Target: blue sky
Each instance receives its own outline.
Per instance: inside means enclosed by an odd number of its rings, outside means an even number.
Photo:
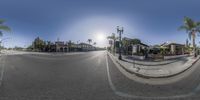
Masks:
[[[106,35],[109,35],[114,32],[116,33],[116,26],[120,25],[124,27],[125,31],[123,35],[124,36],[132,38],[139,38],[145,43],[153,45],[154,44],[159,44],[168,41],[182,43],[184,43],[188,36],[185,31],[178,31],[177,28],[183,24],[183,17],[188,16],[192,18],[197,21],[200,21],[200,12],[199,14],[200,5],[199,7],[200,1],[198,0],[0,0],[0,18],[7,19],[6,25],[9,25],[12,29],[12,33],[6,33],[2,38],[11,37],[2,44],[7,47],[22,46],[22,47],[30,45],[34,38],[38,36],[46,40],[56,41],[58,37],[61,40],[66,41],[71,40],[75,42],[80,40],[81,41],[86,42],[88,38],[92,38],[94,42],[97,41],[97,46],[105,46],[107,42],[98,41],[95,37],[97,33],[102,33]],[[196,42],[200,42],[198,37]]]

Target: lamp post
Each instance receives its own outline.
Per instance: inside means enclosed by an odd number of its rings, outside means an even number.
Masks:
[[[117,26],[117,32],[119,35],[119,55],[118,59],[121,60],[122,59],[121,52],[122,43],[121,40],[121,35],[122,35],[124,30],[123,27],[121,27]]]

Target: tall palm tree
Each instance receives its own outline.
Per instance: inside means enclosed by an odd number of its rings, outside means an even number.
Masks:
[[[89,45],[92,41],[92,39],[88,39],[88,40]]]
[[[193,48],[194,56],[195,58],[197,56],[196,49],[195,40],[197,32],[198,33],[200,33],[200,22],[196,22],[190,18],[188,17],[184,17],[184,25],[180,26],[179,29],[180,30],[186,30],[186,31],[188,34],[190,41],[192,37]]]
[[[109,39],[113,40],[114,44],[113,42],[113,51],[115,54],[115,50],[116,46],[115,43],[118,38],[119,37],[115,36],[115,33],[112,33],[112,35],[107,37]]]
[[[8,31],[8,32],[12,30],[8,27],[9,26],[4,25],[5,20],[4,19],[0,19],[0,36],[4,35],[3,34],[3,31]]]

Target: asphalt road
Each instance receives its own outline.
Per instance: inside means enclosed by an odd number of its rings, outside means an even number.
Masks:
[[[181,99],[196,99],[196,100],[200,99],[200,61],[197,62],[192,68],[176,77],[182,77],[179,81],[171,83],[160,85],[155,85],[140,83],[129,79],[125,76],[117,69],[115,65],[107,55],[105,51],[97,51],[95,52],[89,52],[81,54],[71,55],[60,55],[56,56],[46,55],[33,55],[29,54],[13,55],[5,55],[0,57],[0,83],[0,100],[141,100],[145,99],[145,100],[176,99],[174,100]],[[165,80],[170,80],[170,78],[166,78]],[[153,80],[151,79],[145,79],[148,80]]]

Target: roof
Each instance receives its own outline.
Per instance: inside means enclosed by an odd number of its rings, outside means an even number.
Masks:
[[[149,47],[148,45],[143,43],[139,43],[139,44],[144,46]]]
[[[172,43],[166,42],[160,45],[162,46],[175,45],[184,46],[184,44],[175,43],[171,42]]]
[[[141,45],[146,47],[150,47],[146,44],[142,43],[139,43],[135,44],[132,45]]]
[[[123,39],[130,41],[130,40],[139,39],[137,40],[142,41],[140,39],[136,38],[133,39],[131,38],[124,37]],[[144,46],[149,47],[148,45],[140,42],[140,43],[134,44],[135,45],[139,44]]]

